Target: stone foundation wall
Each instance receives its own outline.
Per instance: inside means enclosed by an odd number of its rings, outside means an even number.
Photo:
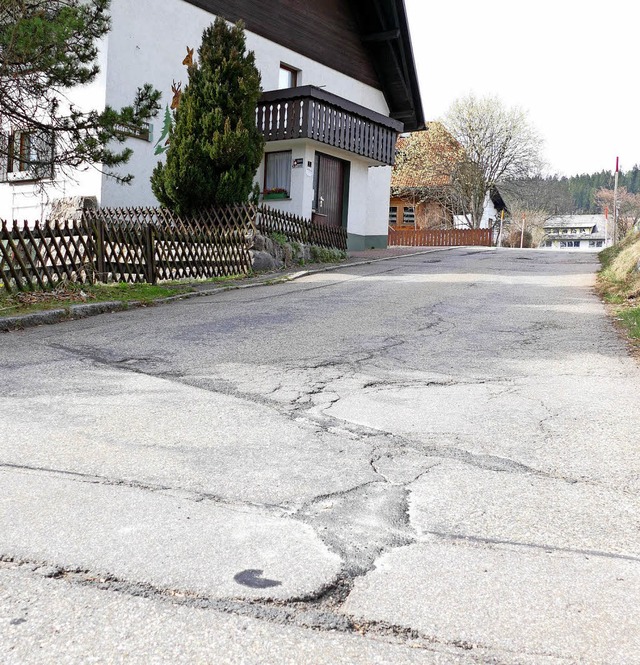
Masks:
[[[253,246],[251,250],[252,262],[252,267],[255,272],[272,271],[311,261],[311,247],[305,244],[293,242],[282,242],[267,236],[257,234],[253,240]]]
[[[67,221],[65,220],[79,221],[82,217],[83,210],[90,209],[96,209],[98,206],[96,197],[87,197],[77,196],[57,199],[52,202],[50,213],[48,217],[51,221]]]

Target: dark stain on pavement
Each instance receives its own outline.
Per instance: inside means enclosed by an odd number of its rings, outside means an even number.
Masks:
[[[262,577],[264,571],[259,569],[248,569],[235,574],[234,579],[237,583],[251,588],[262,589],[280,586],[282,582]]]

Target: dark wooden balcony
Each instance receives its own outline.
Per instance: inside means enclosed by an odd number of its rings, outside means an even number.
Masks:
[[[403,129],[402,123],[313,86],[294,88],[265,92],[257,106],[256,122],[266,141],[274,141],[296,139],[309,139],[362,156],[382,164],[394,165],[396,137]]]

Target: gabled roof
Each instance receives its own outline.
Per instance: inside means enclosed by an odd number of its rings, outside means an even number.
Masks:
[[[545,229],[567,228],[590,229],[595,227],[599,228],[603,228],[606,221],[605,215],[600,214],[593,215],[562,215],[553,217],[546,221],[543,227]]]
[[[424,128],[424,118],[404,0],[272,0],[183,0],[189,3],[234,22],[242,18],[248,30],[358,80],[382,90],[390,110],[391,117],[404,123],[406,132]],[[321,81],[306,81],[320,86]]]
[[[547,233],[545,238],[549,240],[559,241],[574,240],[605,240],[605,235],[596,231],[588,230],[580,233],[569,233],[563,234]]]
[[[461,147],[439,122],[429,122],[425,131],[416,132],[402,136],[398,140],[396,150],[396,162],[392,175],[392,189],[396,192],[403,190],[415,190],[446,186],[450,183],[451,175],[455,165],[463,158],[463,151]]]

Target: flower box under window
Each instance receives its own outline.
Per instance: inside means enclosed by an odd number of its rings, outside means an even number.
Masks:
[[[274,189],[264,190],[263,195],[263,199],[266,200],[289,199],[289,192],[282,188],[276,188]]]

